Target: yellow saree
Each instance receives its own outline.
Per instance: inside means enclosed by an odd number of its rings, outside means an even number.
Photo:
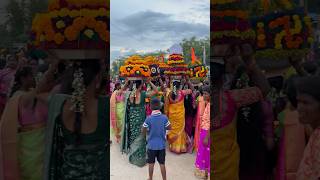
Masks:
[[[184,101],[182,100],[177,103],[171,104],[169,104],[168,109],[168,117],[171,124],[172,129],[169,131],[168,135],[169,147],[170,151],[174,152],[175,153],[183,153],[187,152],[187,136],[184,129],[185,129],[185,114]]]
[[[215,130],[211,132],[212,154],[213,154],[210,158],[211,164],[213,164],[213,171],[211,174],[212,179],[227,180],[239,180],[239,158],[240,154],[239,147],[237,143],[236,122],[234,119],[230,124],[221,129]]]

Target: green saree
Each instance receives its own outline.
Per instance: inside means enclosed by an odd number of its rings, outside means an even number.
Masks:
[[[130,92],[126,93],[125,100],[126,110],[124,120],[124,124],[121,137],[121,151],[127,153],[129,156],[129,162],[137,166],[142,167],[146,164],[146,138],[142,135],[141,130],[142,125],[145,120],[146,116],[145,104],[146,92],[144,91],[142,92],[141,93],[140,100],[140,104],[133,104],[128,100],[129,98]]]

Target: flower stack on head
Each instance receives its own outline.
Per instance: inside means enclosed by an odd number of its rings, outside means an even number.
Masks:
[[[143,58],[137,55],[133,55],[135,56],[132,56],[127,59],[126,60],[124,65],[120,67],[120,76],[123,77],[127,77],[132,79],[139,78],[146,78],[151,76],[151,73],[149,65]]]
[[[211,42],[215,45],[224,44],[247,43],[253,43],[256,37],[255,32],[251,27],[250,22],[248,19],[248,12],[241,9],[242,5],[239,0],[211,0],[211,16],[210,20],[212,29],[211,30]]]
[[[31,36],[34,45],[43,48],[53,50],[57,49],[70,50],[104,50],[105,53],[109,46],[109,29],[108,25],[110,12],[107,0],[83,0],[79,1],[75,0],[50,0],[49,5],[48,12],[37,14],[33,20]],[[79,59],[79,57],[74,57],[70,59]],[[66,50],[62,53],[66,56]],[[78,54],[77,52],[72,55]]]
[[[148,56],[144,58],[145,62],[145,63],[149,65],[150,73],[151,73],[151,77],[154,78],[160,75],[160,71],[159,64],[158,60],[153,56]]]
[[[286,59],[289,57],[301,57],[305,56],[314,40],[313,38],[312,25],[311,18],[305,14],[304,9],[300,8],[289,10],[283,10],[282,12],[272,13],[266,15],[262,17],[253,18],[252,23],[255,27],[257,34],[257,42],[256,40],[257,50],[256,57],[260,58],[281,59],[279,60]]]
[[[171,67],[166,63],[165,64],[164,57],[162,54],[159,58],[158,56],[158,64],[160,72],[160,75],[162,76],[166,75],[163,73],[169,68]]]
[[[207,66],[204,65],[200,62],[198,61],[194,64],[191,63],[189,66],[189,73],[191,80],[197,81],[195,80],[201,80],[205,79],[209,70]]]
[[[188,67],[187,64],[185,64],[184,58],[182,53],[183,51],[181,46],[176,44],[177,45],[173,45],[170,49],[170,54],[167,63],[169,67],[164,71],[164,74],[170,76],[182,76],[187,75],[188,71]]]

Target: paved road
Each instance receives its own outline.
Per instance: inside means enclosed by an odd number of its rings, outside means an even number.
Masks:
[[[110,179],[113,180],[147,180],[148,176],[148,169],[147,165],[142,168],[137,167],[129,163],[128,158],[126,155],[120,153],[119,145],[113,141],[110,151],[110,175],[111,173]],[[166,162],[167,174],[167,179],[170,180],[198,180],[194,175],[194,168],[195,154],[187,154],[177,155],[172,153],[167,150]],[[155,164],[154,180],[162,180],[160,170],[159,164]]]

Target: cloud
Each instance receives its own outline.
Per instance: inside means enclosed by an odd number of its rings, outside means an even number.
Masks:
[[[135,13],[122,19],[111,22],[111,45],[114,47],[118,47],[153,50],[158,50],[169,47],[174,43],[180,42],[184,38],[189,38],[193,36],[200,37],[209,36],[209,32],[210,30],[209,25],[198,23],[190,22],[179,20],[175,20],[172,14],[167,14],[148,10]]]

